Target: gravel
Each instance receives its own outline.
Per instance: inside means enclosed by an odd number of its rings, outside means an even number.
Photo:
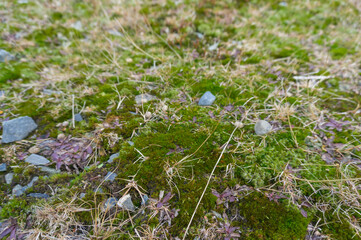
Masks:
[[[0,166],[0,172],[5,172],[7,169],[7,165],[5,163],[1,163]]]
[[[84,121],[83,120],[83,116],[82,118],[81,114],[78,113],[74,115],[74,118],[76,122]]]
[[[9,143],[17,141],[22,140],[25,138],[33,131],[37,128],[37,125],[31,117],[25,116],[3,122],[3,128],[2,143]]]
[[[103,209],[103,211],[105,211],[109,210],[114,207],[116,206],[118,200],[116,198],[112,197],[110,198],[108,198],[104,204]]]
[[[117,175],[116,173],[108,172],[106,176],[105,177],[105,181],[109,181],[113,182],[115,179]]]
[[[260,120],[255,124],[254,129],[257,135],[264,135],[271,131],[272,129],[272,128],[271,124],[264,120]]]
[[[212,105],[216,98],[211,92],[207,91],[207,92],[203,94],[203,95],[200,99],[198,103],[199,106],[208,106]]]
[[[6,184],[11,184],[14,176],[14,173],[9,173],[5,175],[5,180]]]

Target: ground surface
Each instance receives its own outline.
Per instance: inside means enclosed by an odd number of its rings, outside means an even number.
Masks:
[[[0,47],[15,57],[0,64],[0,90],[5,92],[0,101],[1,121],[27,116],[32,117],[39,127],[23,140],[0,145],[0,160],[8,166],[3,174],[0,187],[1,205],[0,215],[2,236],[14,236],[32,239],[98,239],[349,239],[360,239],[361,142],[360,111],[361,89],[361,35],[360,4],[358,0],[298,0],[294,1],[262,0],[148,0],[84,0],[6,0],[0,2]],[[45,170],[23,161],[33,152],[50,160]],[[272,131],[264,135],[256,135],[254,125],[260,118],[272,124]],[[106,200],[113,197],[117,199],[131,196],[129,207],[105,205]],[[198,101],[207,90],[217,97],[212,106],[199,106]],[[192,215],[209,179],[209,184],[191,222]],[[5,183],[5,174],[14,173],[9,185]],[[14,196],[16,186],[26,191]],[[104,179],[111,172],[114,181]],[[109,156],[119,153],[109,164]],[[79,121],[77,113],[84,119]],[[219,160],[213,174],[212,169]]]

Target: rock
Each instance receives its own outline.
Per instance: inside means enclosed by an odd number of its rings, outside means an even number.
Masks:
[[[17,196],[18,196],[22,195],[25,191],[26,189],[22,186],[19,184],[17,184],[12,190],[12,195]]]
[[[25,190],[33,186],[33,185],[39,178],[40,177],[35,177],[24,187],[25,189]]]
[[[119,153],[114,153],[116,154],[113,154],[110,156],[108,161],[106,162],[111,163],[113,162],[115,158],[119,157]]]
[[[272,127],[271,124],[264,120],[260,120],[255,124],[254,129],[257,135],[264,135],[271,131]]]
[[[75,122],[76,121],[78,122],[83,121],[83,119],[81,115],[81,114],[78,113],[74,115]]]
[[[5,62],[10,61],[15,59],[13,55],[6,51],[7,50],[0,49],[0,62]]]
[[[34,146],[32,147],[28,150],[29,152],[30,153],[35,154],[40,152],[40,148],[36,147],[38,146]]]
[[[48,194],[40,193],[32,193],[28,194],[28,197],[38,198],[42,198],[46,199],[50,197],[49,196]]]
[[[199,106],[208,106],[212,105],[216,98],[211,92],[207,91],[207,92],[203,94],[203,95],[200,99],[198,103]]]
[[[45,172],[51,175],[56,174],[61,172],[61,171],[56,169],[44,166],[39,166],[39,169],[43,172]]]
[[[81,199],[85,197],[86,193],[80,193],[79,198]]]
[[[9,173],[5,175],[5,180],[6,184],[11,184],[14,176],[14,173]]]
[[[2,143],[8,143],[13,142],[24,139],[28,136],[30,132],[34,131],[37,127],[37,125],[31,117],[26,116],[22,117],[3,122],[3,128]]]
[[[61,133],[59,134],[58,134],[57,138],[59,141],[65,138],[65,134]]]
[[[60,95],[64,93],[61,91],[56,91],[49,89],[43,89],[43,93],[47,95],[53,95],[51,94]]]
[[[144,94],[141,94],[136,96],[135,98],[136,104],[143,104],[150,101],[158,99],[156,97],[147,93]]]
[[[110,198],[108,198],[104,204],[103,209],[103,211],[105,211],[109,210],[114,207],[116,206],[118,200],[116,198],[112,197]]]
[[[131,199],[131,196],[128,194],[119,199],[119,202],[118,200],[117,205],[125,210],[132,211],[136,210],[135,209],[135,207]]]
[[[142,197],[141,205],[142,203],[142,205],[146,205],[148,202],[149,198],[145,193]]]
[[[34,165],[45,165],[49,163],[50,163],[50,161],[44,157],[37,154],[32,154],[24,160],[26,161],[24,162],[27,162]]]
[[[105,181],[109,181],[113,182],[115,179],[117,175],[116,173],[108,172],[106,176],[105,177]]]
[[[5,163],[1,163],[0,166],[0,172],[5,172],[7,169],[7,165]]]

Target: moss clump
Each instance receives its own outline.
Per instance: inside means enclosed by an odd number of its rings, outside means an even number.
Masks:
[[[1,210],[0,213],[0,219],[6,219],[10,217],[18,217],[25,213],[27,208],[27,202],[23,199],[12,199],[4,205],[3,205]]]
[[[284,203],[279,203],[271,201],[262,194],[258,193],[254,193],[241,200],[239,205],[240,209],[240,215],[245,218],[244,222],[246,231],[242,232],[246,239],[299,239],[304,239],[307,231],[307,226],[309,222],[309,219],[302,216],[298,209],[295,208]]]

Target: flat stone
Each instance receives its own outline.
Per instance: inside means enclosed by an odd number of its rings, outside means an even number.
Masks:
[[[132,211],[136,210],[135,209],[135,207],[131,199],[131,196],[128,194],[119,199],[119,201],[117,203],[118,206],[125,210]]]
[[[0,172],[5,172],[7,169],[7,165],[5,163],[1,163],[0,166]]]
[[[108,161],[106,162],[111,163],[113,162],[115,158],[119,157],[119,153],[114,153],[116,154],[113,154],[110,156]]]
[[[271,124],[264,120],[260,120],[255,124],[254,129],[257,135],[264,135],[271,131],[272,129],[272,128]]]
[[[136,96],[135,98],[136,104],[143,104],[153,100],[154,100],[158,99],[154,96],[147,93],[143,94],[141,94]]]
[[[8,143],[17,141],[21,140],[25,138],[33,131],[37,128],[37,125],[31,117],[25,116],[3,122],[3,128],[2,143]]]
[[[198,103],[199,106],[208,106],[212,105],[216,98],[211,92],[207,91],[207,92],[203,94],[203,95],[200,99]]]
[[[14,173],[9,173],[5,175],[5,180],[6,184],[11,184],[14,176]]]
[[[5,62],[10,61],[15,59],[15,57],[11,54],[5,50],[1,49],[0,50],[0,62]]]
[[[16,196],[20,196],[21,195],[25,192],[26,188],[25,188],[19,184],[17,184],[12,190],[12,195]]]
[[[25,190],[33,186],[33,184],[40,178],[38,177],[33,177],[33,178],[25,187],[24,186]]]
[[[51,175],[56,174],[61,172],[61,171],[56,169],[44,166],[39,166],[39,169],[43,172],[45,172]]]
[[[108,198],[104,204],[103,209],[103,211],[109,210],[114,207],[116,206],[118,200],[116,198],[112,197],[110,198]]]
[[[49,196],[48,194],[40,193],[32,193],[28,194],[29,197],[38,198],[42,198],[46,199],[50,197]]]
[[[32,154],[26,158],[25,161],[26,162],[27,162],[34,165],[45,165],[49,163],[50,163],[50,161],[44,157],[37,154]]]
[[[149,198],[145,193],[142,197],[141,205],[142,203],[142,205],[146,205],[148,202]]]
[[[113,182],[115,179],[117,175],[116,173],[108,172],[106,176],[105,177],[105,181],[109,181]]]
[[[75,122],[76,121],[78,122],[83,121],[83,119],[81,115],[81,114],[78,113],[74,115]]]

